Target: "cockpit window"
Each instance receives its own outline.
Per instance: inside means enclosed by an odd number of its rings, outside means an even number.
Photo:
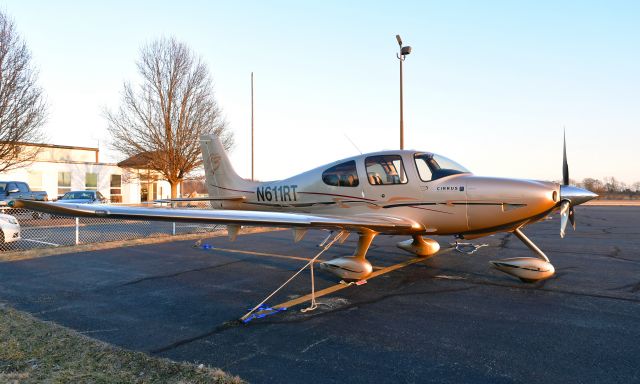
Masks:
[[[355,161],[354,160],[336,165],[324,171],[322,175],[322,179],[325,184],[333,186],[355,187],[359,185]]]
[[[416,153],[414,157],[419,176],[422,181],[430,181],[454,174],[469,173],[471,172],[467,169],[454,161],[440,155],[428,153]]]
[[[367,157],[365,161],[365,165],[369,182],[373,185],[407,184],[407,178],[404,169],[401,157],[398,155],[381,155],[379,156],[375,156]]]

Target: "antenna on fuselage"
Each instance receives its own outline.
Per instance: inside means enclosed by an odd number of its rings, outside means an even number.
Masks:
[[[356,149],[361,155],[362,153],[362,152],[355,143],[351,140],[349,136],[345,133],[344,135],[347,139]]]

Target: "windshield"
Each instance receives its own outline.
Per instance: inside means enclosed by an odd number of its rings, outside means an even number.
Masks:
[[[414,157],[417,169],[420,177],[422,181],[429,181],[455,174],[470,173],[465,167],[452,160],[440,155],[428,153],[416,153]]]
[[[80,192],[69,192],[64,195],[61,199],[63,200],[80,199],[88,199],[93,200],[94,198],[92,192],[82,191]]]

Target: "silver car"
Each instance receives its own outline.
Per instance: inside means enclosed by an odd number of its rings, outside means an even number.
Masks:
[[[106,203],[107,199],[98,191],[92,190],[87,190],[83,191],[71,191],[64,194],[57,202],[63,203],[86,204],[93,204]]]

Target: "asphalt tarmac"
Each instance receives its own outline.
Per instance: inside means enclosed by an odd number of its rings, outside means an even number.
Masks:
[[[475,244],[489,244],[468,255],[448,248],[452,238],[437,238],[443,249],[442,254],[368,280],[367,284],[351,286],[320,298],[318,310],[302,313],[305,304],[244,324],[237,320],[304,265],[304,261],[290,256],[308,258],[319,252],[317,245],[327,234],[311,230],[301,242],[293,244],[291,230],[240,236],[235,243],[219,237],[204,241],[212,248],[193,247],[193,242],[179,242],[70,254],[0,264],[0,301],[109,343],[171,359],[210,364],[255,383],[291,382],[354,383],[418,382],[567,383],[617,383],[640,382],[640,207],[576,207],[578,230],[560,240],[558,216],[523,230],[549,257],[558,271],[552,279],[529,285],[489,267],[489,260],[532,255],[516,237],[503,234],[475,240]],[[387,267],[413,258],[394,245],[404,238],[379,236],[368,253],[373,266]],[[310,292],[310,277],[307,270],[267,303],[272,306]],[[345,244],[337,244],[321,256],[322,260],[352,253],[357,237],[352,235]],[[335,276],[316,270],[315,278],[317,290],[337,284]]]

